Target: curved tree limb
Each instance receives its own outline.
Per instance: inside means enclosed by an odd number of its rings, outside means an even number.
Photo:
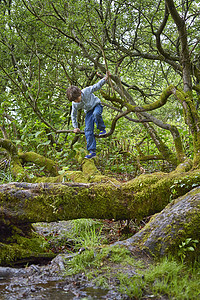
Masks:
[[[32,162],[41,167],[44,167],[46,171],[50,173],[53,176],[57,176],[58,174],[58,167],[56,163],[52,160],[45,157],[34,152],[26,152],[24,153],[19,153],[19,158],[24,162]]]
[[[106,100],[111,100],[111,102],[117,101],[115,102],[122,104],[125,106],[128,107],[131,112],[135,112],[137,113],[139,122],[145,123],[148,122],[152,122],[156,125],[162,128],[171,132],[175,145],[176,149],[178,162],[183,162],[186,158],[186,156],[184,152],[180,135],[178,130],[176,127],[169,124],[165,124],[161,121],[159,120],[155,117],[146,112],[155,109],[164,105],[165,105],[168,99],[171,94],[174,94],[175,88],[171,85],[161,94],[160,99],[156,101],[153,103],[145,105],[139,107],[134,103],[133,105],[126,102],[123,103],[122,99],[115,96],[111,96],[102,92],[102,94]],[[146,124],[147,125],[143,125],[146,127],[159,150],[166,159],[170,157],[172,158],[174,156],[171,152],[171,154],[166,156],[166,153],[170,153],[169,149],[167,151],[163,151],[166,147],[158,137],[158,135],[155,135],[155,129],[153,135],[151,134],[152,132],[152,126],[151,128]],[[175,162],[173,158],[173,160],[173,165]],[[134,121],[134,118],[133,120],[130,121]],[[120,111],[119,108],[118,111]]]
[[[165,3],[165,10],[164,17],[160,25],[160,26],[156,32],[154,30],[152,24],[152,31],[156,38],[156,44],[157,48],[160,53],[161,54],[167,59],[173,61],[178,61],[179,58],[177,57],[173,57],[167,52],[163,49],[161,42],[161,35],[164,29],[167,24],[167,22],[169,17],[169,13],[167,5]]]

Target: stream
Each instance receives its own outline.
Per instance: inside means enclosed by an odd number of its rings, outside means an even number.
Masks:
[[[67,253],[61,253],[49,262],[43,265],[33,264],[21,267],[4,267],[0,266],[0,300],[14,300],[25,299],[27,300],[32,299],[36,300],[45,299],[52,300],[85,299],[102,299],[115,300],[128,299],[126,296],[119,293],[114,285],[109,286],[109,289],[104,289],[96,286],[91,282],[87,280],[84,274],[80,274],[71,276],[64,276],[64,269],[63,256]],[[60,239],[70,230],[69,222],[65,221],[59,221],[61,222],[43,223],[38,224],[35,228],[38,233],[47,236],[51,235]]]
[[[107,290],[99,288],[86,280],[85,276],[81,274],[70,277],[64,277],[57,274],[58,268],[56,262],[51,262],[48,266],[42,266],[32,265],[25,268],[20,268],[0,267],[0,299],[4,300],[32,299],[36,300],[43,299],[53,300],[68,299],[116,299],[128,299],[117,293],[115,289],[111,289]]]

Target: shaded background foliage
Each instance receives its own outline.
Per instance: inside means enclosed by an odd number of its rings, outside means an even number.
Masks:
[[[79,167],[74,158],[76,151],[84,151],[85,140],[83,136],[79,136],[75,144],[74,135],[70,131],[72,127],[70,121],[70,104],[65,97],[66,88],[71,84],[77,85],[82,88],[97,81],[96,71],[104,73],[108,67],[113,75],[115,94],[113,95],[112,85],[104,88],[105,94],[119,97],[122,102],[104,99],[100,93],[97,94],[105,104],[104,113],[105,123],[109,130],[113,117],[118,114],[117,109],[124,111],[123,101],[139,106],[153,103],[158,99],[165,88],[171,84],[177,87],[183,88],[183,81],[180,38],[175,23],[165,6],[173,1],[160,1],[155,5],[154,1],[81,1],[49,1],[20,0],[16,1],[1,1],[0,41],[1,45],[0,68],[1,93],[0,97],[1,105],[0,109],[1,117],[1,137],[8,138],[18,145],[23,151],[33,151],[58,161],[61,167],[70,164],[75,170]],[[117,123],[114,133],[106,139],[98,139],[98,151],[100,155],[99,166],[119,172],[137,174],[137,166],[135,159],[141,152],[146,155],[159,155],[160,151],[144,123],[138,123],[138,115],[132,112],[128,115],[131,119],[121,118]],[[184,109],[172,94],[165,106],[150,112],[149,116],[153,116],[164,124],[176,125],[182,138],[184,150],[187,156],[193,158],[192,137],[188,127],[184,122]],[[175,2],[177,11],[186,25],[190,57],[193,70],[199,67],[199,1],[180,1]],[[171,151],[175,152],[172,136],[169,131],[155,125],[151,120],[150,124],[160,139]],[[163,163],[150,162],[140,162],[149,172],[163,167]],[[82,112],[79,117],[80,128],[84,130],[84,115]],[[191,70],[191,79],[194,85],[198,83],[198,77]],[[193,91],[193,98],[198,109],[199,101],[199,94]],[[61,134],[57,130],[66,130]],[[162,162],[168,161],[163,157]]]

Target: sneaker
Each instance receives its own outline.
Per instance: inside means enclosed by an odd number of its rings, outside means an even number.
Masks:
[[[86,159],[90,159],[96,156],[96,153],[94,152],[89,152],[91,153],[85,156]]]
[[[99,136],[104,135],[106,134],[106,130],[105,129],[99,132]]]

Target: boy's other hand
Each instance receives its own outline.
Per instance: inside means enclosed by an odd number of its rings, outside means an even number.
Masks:
[[[75,133],[79,133],[80,131],[80,129],[78,128],[74,128],[73,132]]]
[[[107,71],[106,74],[105,78],[106,80],[110,77],[108,76],[112,76],[111,75],[110,71]]]
[[[107,71],[106,74],[106,76],[104,77],[105,76],[101,74],[97,72],[96,71],[96,75],[101,78],[105,78],[105,79],[106,81],[110,75],[111,77],[111,75],[110,71]]]

